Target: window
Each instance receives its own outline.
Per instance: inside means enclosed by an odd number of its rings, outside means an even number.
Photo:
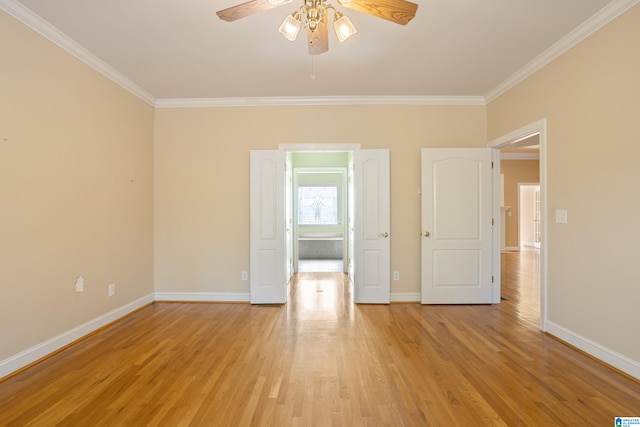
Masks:
[[[338,225],[338,186],[300,186],[298,189],[298,209],[299,213],[298,222],[301,225]]]

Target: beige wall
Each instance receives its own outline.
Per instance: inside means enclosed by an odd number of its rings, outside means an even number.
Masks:
[[[640,240],[640,198],[637,193],[640,186],[640,128],[637,123],[640,116],[640,50],[640,5],[636,6],[488,105],[488,133],[492,139],[540,119],[547,118],[548,238],[548,315],[550,322],[639,363],[640,351],[638,304],[640,300],[640,271],[637,267],[640,252],[637,245]],[[568,209],[568,224],[558,224],[554,222],[556,209]]]
[[[505,227],[506,247],[519,247],[519,220],[519,200],[518,187],[519,183],[539,183],[539,160],[501,160],[500,165],[500,170],[504,177],[504,206],[510,206],[511,217],[507,214],[505,218]]]
[[[393,293],[418,293],[420,288],[420,155],[420,147],[474,147],[542,118],[547,118],[548,219],[556,209],[568,209],[569,224],[548,223],[548,320],[631,360],[640,361],[637,304],[640,299],[640,272],[634,267],[638,257],[640,198],[634,197],[640,185],[640,127],[635,125],[640,113],[640,57],[637,42],[640,38],[640,5],[634,8],[487,106],[366,106],[158,109],[153,109],[0,11],[0,115],[3,121],[0,130],[0,292],[0,361],[154,291],[248,293],[248,282],[240,281],[240,270],[248,270],[249,244],[249,149],[276,149],[280,143],[361,143],[363,148],[391,149],[392,269],[400,271],[402,280],[391,284]],[[76,295],[72,285],[79,274],[86,278],[87,290]],[[117,283],[116,297],[106,297],[107,283]]]
[[[153,202],[152,198],[153,150],[153,108],[124,90],[4,13],[0,13],[0,199],[0,361],[153,292]],[[85,278],[86,290],[82,295],[74,292],[74,281],[80,274]],[[108,283],[116,283],[116,295],[110,299],[107,295]]]
[[[248,293],[248,283],[240,280],[240,272],[249,268],[249,151],[253,149],[277,149],[280,143],[360,143],[363,148],[389,148],[391,161],[391,269],[401,271],[401,281],[392,282],[392,293],[419,293],[420,286],[420,147],[483,147],[486,142],[485,106],[308,106],[304,107],[288,107],[160,109],[156,111],[155,182],[155,270],[156,292],[203,292]]]

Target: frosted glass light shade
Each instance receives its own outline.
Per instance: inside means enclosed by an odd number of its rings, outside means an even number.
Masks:
[[[268,3],[273,6],[278,6],[287,3],[291,2],[293,0],[268,0]]]
[[[300,17],[299,13],[295,12],[292,14],[287,16],[280,26],[279,31],[284,37],[293,42],[297,37],[300,31],[301,27]]]
[[[335,15],[334,29],[339,42],[343,42],[357,32],[355,27],[348,17],[344,16],[341,12],[336,12]]]

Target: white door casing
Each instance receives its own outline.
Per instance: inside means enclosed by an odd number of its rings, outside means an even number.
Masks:
[[[255,304],[281,304],[286,302],[287,294],[285,231],[285,152],[278,150],[255,150],[250,152],[250,303]]]
[[[421,155],[422,165],[422,247],[421,300],[423,304],[460,304],[493,302],[493,264],[492,171],[491,166],[492,150],[485,148],[455,149],[435,149],[422,149]]]
[[[390,302],[390,179],[389,150],[385,149],[354,150],[354,213],[353,232],[354,238],[354,302],[359,303],[371,303],[386,304]]]

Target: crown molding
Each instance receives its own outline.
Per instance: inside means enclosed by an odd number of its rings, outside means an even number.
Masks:
[[[96,56],[33,12],[19,3],[13,0],[0,0],[0,8],[13,17],[94,69],[139,98],[153,107],[157,100],[148,92],[97,57]]]
[[[480,96],[364,96],[342,97],[258,97],[206,98],[168,99],[158,99],[155,104],[155,108],[187,108],[210,107],[240,107],[281,106],[292,106],[351,105],[481,105],[485,105],[484,97]]]
[[[0,0],[0,9],[4,11],[27,26],[91,67],[148,104],[157,108],[237,107],[327,105],[486,105],[513,87],[632,7],[638,4],[640,0],[615,0],[537,57],[483,96],[364,96],[342,97],[258,97],[158,99],[134,82],[96,56],[33,12],[14,0]]]
[[[554,44],[548,49],[490,91],[484,97],[487,104],[518,84],[580,42],[640,2],[640,0],[615,0],[612,2],[560,40]]]

